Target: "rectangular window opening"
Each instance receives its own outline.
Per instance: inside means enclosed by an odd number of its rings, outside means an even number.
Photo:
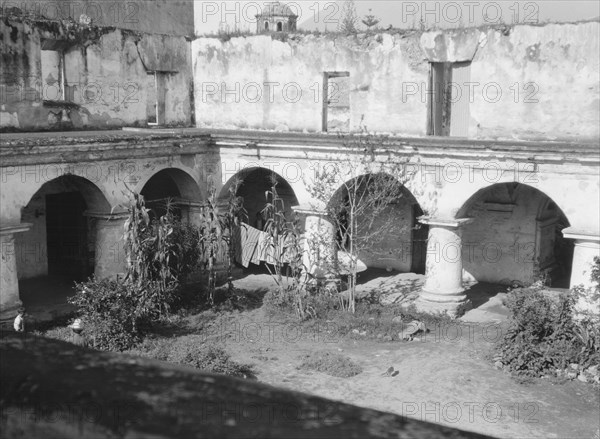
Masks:
[[[42,84],[41,91],[43,100],[54,101],[67,101],[67,86],[65,60],[65,52],[61,45],[61,41],[49,40],[43,40],[41,50],[41,66]]]
[[[350,73],[346,71],[323,72],[323,83],[322,96],[323,100],[322,109],[322,131],[327,132],[331,130],[344,131],[349,131],[350,125],[350,94],[349,79]]]
[[[148,125],[158,125],[158,110],[157,93],[157,89],[156,72],[148,72],[147,77],[146,92],[147,90],[147,121]]]
[[[468,127],[470,118],[469,109],[469,91],[468,84],[470,80],[470,62],[449,63],[445,62],[433,62],[430,69],[428,93],[428,108],[427,135],[436,136],[447,136],[466,137],[468,133]]]
[[[166,87],[166,76],[168,72],[158,71],[149,71],[147,74],[146,93],[147,103],[146,108],[147,120],[147,124],[151,126],[159,126],[165,124],[165,109]]]

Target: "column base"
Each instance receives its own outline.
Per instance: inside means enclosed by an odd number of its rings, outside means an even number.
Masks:
[[[438,296],[436,300],[431,300],[427,297],[419,297],[414,303],[416,310],[420,312],[434,315],[439,314],[446,314],[452,318],[457,318],[463,315],[467,311],[473,308],[472,302],[463,295],[461,296],[450,297]],[[451,300],[454,299],[458,299],[462,296],[462,300]],[[434,296],[433,294],[429,293],[429,297]]]

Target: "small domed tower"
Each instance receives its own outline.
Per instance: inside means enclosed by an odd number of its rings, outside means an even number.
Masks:
[[[256,15],[257,23],[257,33],[288,32],[292,32],[296,31],[296,25],[298,16],[294,14],[290,8],[286,5],[277,1],[266,3],[260,15]]]

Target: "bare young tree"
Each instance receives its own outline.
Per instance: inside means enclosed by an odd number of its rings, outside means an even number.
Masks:
[[[392,153],[387,147],[386,137],[371,135],[363,128],[359,134],[351,134],[343,136],[343,149],[347,153],[342,157],[337,155],[335,160],[316,170],[312,182],[307,182],[307,188],[311,196],[327,206],[327,213],[337,232],[337,249],[349,255],[347,301],[343,306],[351,312],[355,311],[356,284],[360,256],[411,226],[400,222],[394,216],[390,207],[406,194],[404,185],[407,181],[406,160],[393,159],[388,155]]]

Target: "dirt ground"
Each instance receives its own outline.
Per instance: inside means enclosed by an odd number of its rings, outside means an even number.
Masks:
[[[506,315],[500,300],[501,294],[495,294],[464,317],[460,323],[441,324],[429,333],[413,341],[384,342],[356,334],[341,339],[331,334],[328,327],[305,330],[295,321],[269,321],[262,308],[228,315],[216,330],[236,361],[256,364],[257,380],[293,390],[310,393],[336,400],[503,438],[598,438],[600,425],[600,395],[591,385],[576,381],[554,384],[549,380],[534,380],[521,384],[505,373],[496,369],[486,355],[499,335]],[[351,378],[338,378],[297,368],[303,355],[320,350],[342,353],[362,366],[363,372]],[[237,287],[251,289],[269,282],[268,276],[256,275],[237,281]],[[395,377],[384,375],[390,366],[399,372]]]
[[[471,287],[469,295],[475,307],[456,322],[441,323],[427,334],[412,341],[384,341],[369,335],[351,334],[341,338],[334,330],[335,321],[308,329],[293,318],[286,320],[270,320],[265,314],[264,307],[240,312],[224,313],[209,329],[207,336],[224,343],[233,360],[254,365],[258,380],[276,386],[320,396],[364,407],[387,411],[408,417],[503,438],[573,438],[600,439],[600,394],[591,385],[576,381],[560,383],[549,380],[531,380],[521,383],[495,367],[487,354],[500,335],[507,316],[507,309],[501,304],[505,288],[481,284]],[[376,273],[363,276],[358,291],[367,292],[373,288],[386,295],[393,306],[412,300],[423,281],[422,276],[412,274],[394,275]],[[362,367],[363,372],[350,378],[337,378],[321,373],[298,369],[304,355],[318,351],[329,351],[347,356]],[[43,321],[72,310],[61,296],[52,298],[45,283],[46,299],[40,302],[39,295],[28,296],[26,305],[36,319]],[[237,288],[250,291],[267,288],[273,284],[269,275],[257,273],[248,274],[235,282]],[[384,374],[391,367],[398,372],[394,377]],[[193,323],[201,315],[186,317]],[[30,285],[33,293],[39,285]]]

